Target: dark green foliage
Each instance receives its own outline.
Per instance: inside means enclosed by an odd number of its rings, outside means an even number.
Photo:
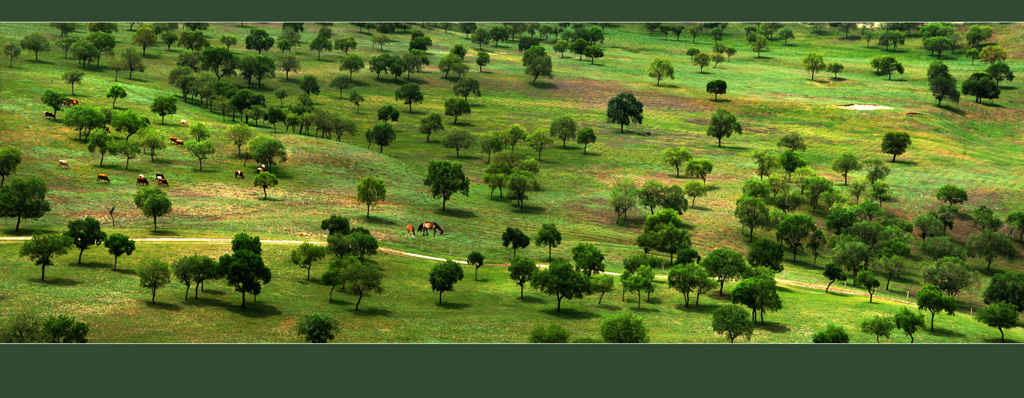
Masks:
[[[1003,331],[1004,328],[1012,328],[1016,326],[1017,320],[1020,314],[1015,305],[1003,302],[991,304],[979,310],[975,316],[978,321],[992,327],[996,327],[1000,331],[1001,337],[1001,341],[1005,343],[1005,335]]]
[[[812,340],[813,343],[849,343],[849,336],[843,327],[832,324],[828,324],[825,329],[817,332],[813,335]]]
[[[712,313],[712,327],[715,332],[720,334],[724,334],[731,344],[738,337],[745,336],[749,340],[753,332],[754,326],[754,322],[746,317],[746,311],[740,306],[733,304],[729,304],[718,308]]]
[[[329,314],[323,313],[312,313],[302,318],[295,326],[295,331],[299,336],[304,338],[306,342],[313,343],[326,343],[335,338],[335,333],[339,328],[338,322],[334,317]]]
[[[92,217],[86,217],[85,219],[77,220],[73,220],[68,223],[68,231],[64,231],[64,235],[72,239],[74,246],[80,250],[77,264],[81,264],[81,257],[85,250],[91,246],[101,244],[106,238],[106,234],[101,229],[99,221]]]
[[[621,93],[610,99],[608,103],[606,112],[609,123],[615,123],[620,125],[620,132],[624,132],[624,126],[631,123],[642,124],[643,118],[643,104],[631,93]]]
[[[455,193],[461,193],[467,197],[469,193],[469,179],[464,175],[461,164],[445,160],[431,160],[428,167],[428,175],[424,181],[424,185],[428,186],[431,192],[432,198],[442,198],[442,211],[446,210],[446,203]]]
[[[40,218],[51,210],[50,202],[46,200],[47,188],[43,180],[37,177],[17,178],[10,183],[0,187],[0,217],[11,217],[16,218],[15,232],[19,232],[21,219],[33,219]]]
[[[924,316],[917,311],[913,311],[906,307],[902,307],[893,317],[896,328],[901,330],[911,338],[911,343],[915,342],[913,336],[919,328],[924,327]]]
[[[531,330],[529,337],[529,343],[569,343],[570,332],[564,328],[556,324],[551,324],[546,326],[538,326]]]
[[[591,285],[588,277],[582,272],[578,271],[567,261],[560,259],[555,259],[546,269],[534,273],[530,281],[531,287],[538,289],[543,293],[555,296],[557,303],[556,311],[560,313],[560,306],[562,299],[568,299],[581,298],[586,294],[591,293]]]
[[[930,284],[923,287],[917,294],[917,304],[920,309],[926,310],[931,313],[930,329],[934,332],[934,317],[937,313],[944,312],[950,315],[955,315],[954,312],[957,306],[956,300],[951,296],[944,296],[940,289]]]
[[[643,323],[643,319],[635,314],[628,312],[613,315],[605,319],[600,328],[602,338],[605,342],[612,343],[645,343],[649,341],[647,328]]]
[[[888,339],[892,331],[896,326],[892,318],[875,315],[874,317],[861,321],[860,326],[862,332],[876,336],[876,343],[880,343],[879,338],[884,336]]]
[[[442,304],[442,294],[447,291],[453,291],[454,285],[463,278],[463,271],[461,266],[453,261],[447,260],[448,261],[436,263],[429,273],[429,280],[432,291],[438,292],[439,296],[439,304]]]

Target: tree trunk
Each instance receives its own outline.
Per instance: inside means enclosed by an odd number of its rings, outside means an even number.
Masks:
[[[562,298],[560,295],[558,298],[557,296],[557,301],[556,312],[560,312],[560,303]]]
[[[81,262],[82,254],[83,254],[85,249],[80,249],[80,253],[78,257],[78,263],[80,266]]]
[[[45,281],[45,265],[41,266],[41,272],[42,270],[41,277],[41,281]]]
[[[188,297],[188,293],[190,286],[189,284],[186,284],[186,288],[184,298],[187,303]]]
[[[520,284],[521,290],[521,299],[524,298],[524,284]]]
[[[439,292],[439,305],[442,304],[442,297],[443,291]]]
[[[358,311],[358,308],[360,303],[363,296],[363,294],[361,290],[359,296],[359,297],[355,306],[355,311]]]
[[[245,301],[245,292],[243,289],[242,294],[242,306],[241,306],[243,309],[246,308]]]
[[[156,290],[155,286],[152,290],[152,296],[151,301],[154,305],[155,303],[155,296],[157,288]]]

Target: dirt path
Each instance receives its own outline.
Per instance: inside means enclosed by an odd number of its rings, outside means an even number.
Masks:
[[[135,241],[144,242],[201,242],[225,244],[229,244],[232,239],[222,238],[136,238]],[[445,261],[445,258],[424,255],[388,248],[380,247],[378,250],[386,253],[434,261]],[[805,283],[782,279],[775,279],[780,284],[825,291],[826,286]],[[309,243],[321,245],[328,244],[323,241],[274,240],[261,240],[261,243],[276,244],[296,244]],[[831,288],[828,290],[847,294],[868,297],[868,293],[836,288]],[[916,303],[899,299],[879,296],[879,299],[910,305],[916,305]],[[28,241],[31,237],[0,237],[0,241]],[[495,263],[486,265],[508,267],[509,263]],[[622,273],[608,272],[603,273],[619,277]],[[468,264],[465,260],[451,260],[460,264]],[[667,275],[656,275],[657,278],[666,279]],[[547,267],[549,264],[537,264],[538,267]]]

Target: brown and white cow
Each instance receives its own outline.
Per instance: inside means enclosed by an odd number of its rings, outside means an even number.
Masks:
[[[189,122],[186,120],[184,119],[182,119],[179,121],[180,125],[187,127],[189,126]]]
[[[141,185],[148,186],[149,185],[148,181],[145,177],[140,175],[137,179],[136,183],[137,185]]]
[[[178,141],[177,137],[172,137],[174,136],[170,137],[169,138],[171,144],[176,144],[177,140]]]
[[[48,111],[44,111],[43,115],[45,116],[43,117],[48,117],[54,120],[56,120],[55,114],[52,112]]]
[[[98,173],[96,181],[105,181],[110,184],[110,180],[107,174],[99,174]]]
[[[68,161],[66,160],[58,160],[58,164],[57,168],[65,168],[70,169],[70,166]]]
[[[176,147],[177,146],[184,146],[184,141],[179,139],[175,142]]]
[[[236,179],[244,179],[244,173],[240,170],[236,170],[234,175]]]
[[[166,179],[167,178],[157,177],[158,185],[168,186],[169,188],[169,185]]]

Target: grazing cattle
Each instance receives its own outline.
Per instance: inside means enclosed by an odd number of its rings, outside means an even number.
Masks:
[[[184,119],[182,119],[178,122],[183,126],[188,127],[189,125],[188,121]]]
[[[156,173],[155,175],[157,179],[162,179],[166,177],[161,173]]]
[[[168,186],[169,188],[169,185],[166,179],[161,177],[157,177],[158,185]]]
[[[59,159],[57,168],[65,168],[70,169],[70,166],[68,161],[66,160],[60,160]]]
[[[234,175],[236,179],[244,179],[244,173],[240,170],[236,170]]]
[[[258,173],[263,173],[261,172],[267,171],[262,167],[258,167],[257,170]]]
[[[78,100],[73,98],[71,98],[62,102],[62,105],[65,106],[73,106],[78,105]]]
[[[55,120],[56,118],[54,113],[49,111],[44,111],[43,115],[45,116],[43,117],[49,117]]]
[[[407,225],[406,230],[406,236],[415,236],[414,227],[411,225]]]
[[[176,147],[177,146],[182,146],[184,145],[184,141],[179,139],[175,142]]]
[[[137,185],[141,185],[148,186],[149,184],[147,179],[141,175],[137,178]]]
[[[173,136],[169,138],[171,144],[175,144],[178,140],[177,137],[173,137]]]
[[[108,183],[110,183],[110,179],[109,179],[108,175],[104,174],[98,174],[97,179],[97,181],[105,181]]]
[[[424,235],[428,235],[430,230],[434,230],[434,236],[437,236],[437,232],[440,231],[440,233],[443,237],[444,231],[437,223],[433,222],[426,222],[421,224],[417,229],[418,232],[423,232]]]

